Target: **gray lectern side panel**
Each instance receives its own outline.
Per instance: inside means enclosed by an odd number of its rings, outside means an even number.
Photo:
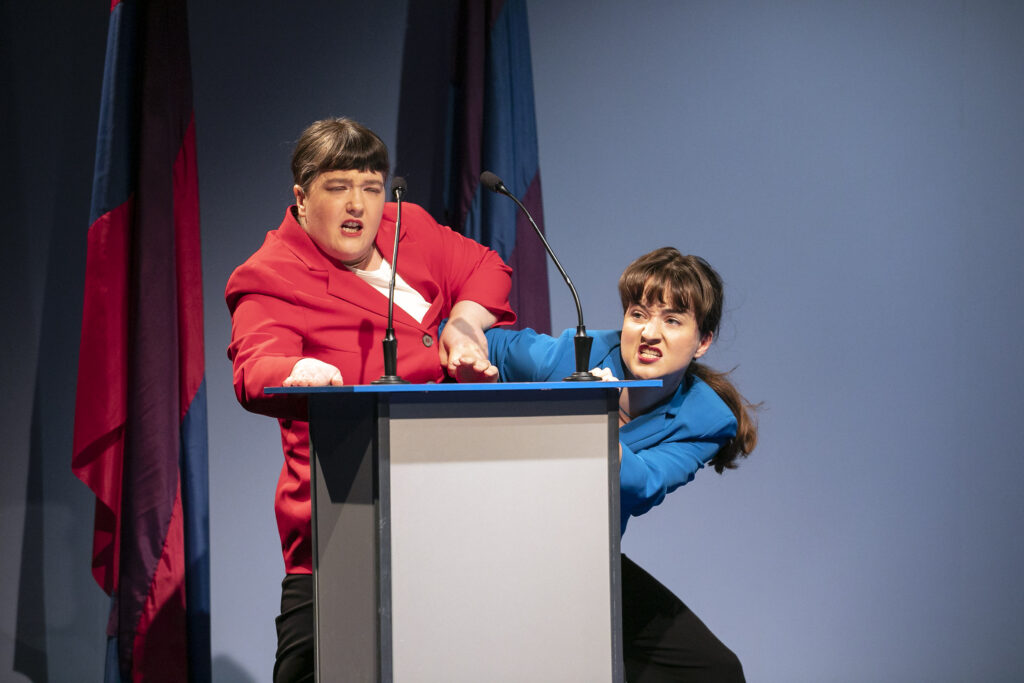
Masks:
[[[318,397],[310,402],[310,416],[314,431],[310,438],[316,449],[311,470],[311,487],[315,509],[313,529],[313,553],[316,603],[317,681],[323,671],[347,671],[348,680],[378,681],[380,661],[378,607],[378,515],[376,493],[376,397],[370,396],[335,395]]]
[[[621,569],[620,469],[619,444],[619,402],[617,392],[608,394],[606,408],[607,412],[608,476],[609,493],[608,497],[609,561],[609,573],[612,588],[611,619],[613,626],[611,633],[611,648],[613,659],[613,683],[622,683],[625,679],[622,630]]]

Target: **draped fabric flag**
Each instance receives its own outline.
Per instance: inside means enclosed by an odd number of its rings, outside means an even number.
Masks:
[[[509,190],[523,201],[543,232],[544,226],[526,0],[425,0],[409,3],[400,106],[396,172],[409,180],[409,198],[424,205],[439,220],[497,251],[514,270],[510,301],[519,318],[517,326],[550,332],[550,315],[546,250],[528,222],[510,199],[492,194],[480,185],[479,174],[486,169],[500,176]]]
[[[77,388],[72,470],[96,494],[93,575],[112,599],[107,637],[107,681],[210,681],[207,443],[198,198],[186,0],[113,0],[110,14],[86,259],[86,276]]]

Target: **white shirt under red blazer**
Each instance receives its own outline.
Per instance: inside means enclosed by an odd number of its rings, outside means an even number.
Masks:
[[[287,573],[312,573],[309,476],[309,442],[305,400],[264,394],[264,387],[280,386],[298,360],[309,356],[338,367],[346,384],[367,384],[384,373],[381,344],[387,324],[387,297],[325,255],[301,227],[290,206],[279,228],[269,232],[261,248],[231,274],[224,294],[232,317],[232,339],[227,352],[233,363],[234,386],[239,402],[248,410],[278,418],[285,457],[276,492],[275,507]],[[511,270],[497,253],[436,223],[423,208],[404,202],[397,271],[431,306],[420,323],[396,306],[393,323],[398,344],[398,374],[412,383],[438,382],[445,379],[438,352],[438,327],[459,300],[478,302],[498,318],[499,326],[516,321],[508,303]],[[387,261],[391,256],[395,231],[395,205],[388,202],[374,243]]]

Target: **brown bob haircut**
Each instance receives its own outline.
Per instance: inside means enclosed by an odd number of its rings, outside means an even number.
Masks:
[[[291,165],[294,183],[308,193],[311,184],[321,172],[336,170],[354,170],[366,172],[380,172],[386,182],[390,168],[388,151],[382,140],[371,130],[351,119],[342,117],[326,119],[314,122],[304,130],[294,149]]]

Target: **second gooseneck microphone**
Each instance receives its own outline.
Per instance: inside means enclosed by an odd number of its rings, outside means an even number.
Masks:
[[[593,339],[586,334],[582,310],[576,289],[555,255],[544,236],[529,212],[519,199],[511,193],[497,175],[489,171],[484,171],[480,177],[481,182],[488,190],[508,197],[513,200],[529,221],[565,282],[568,286],[573,297],[578,317],[577,329],[574,338],[574,345],[576,369],[570,376],[564,378],[564,381],[600,381],[600,378],[590,373],[588,369],[590,352]]]
[[[409,382],[397,375],[397,341],[394,330],[393,323],[394,294],[397,271],[397,263],[401,222],[402,199],[407,189],[405,178],[395,176],[392,182],[392,191],[396,204],[396,216],[395,233],[389,285],[387,329],[382,343],[384,360],[384,373],[380,378],[373,380],[372,384],[403,384]]]

